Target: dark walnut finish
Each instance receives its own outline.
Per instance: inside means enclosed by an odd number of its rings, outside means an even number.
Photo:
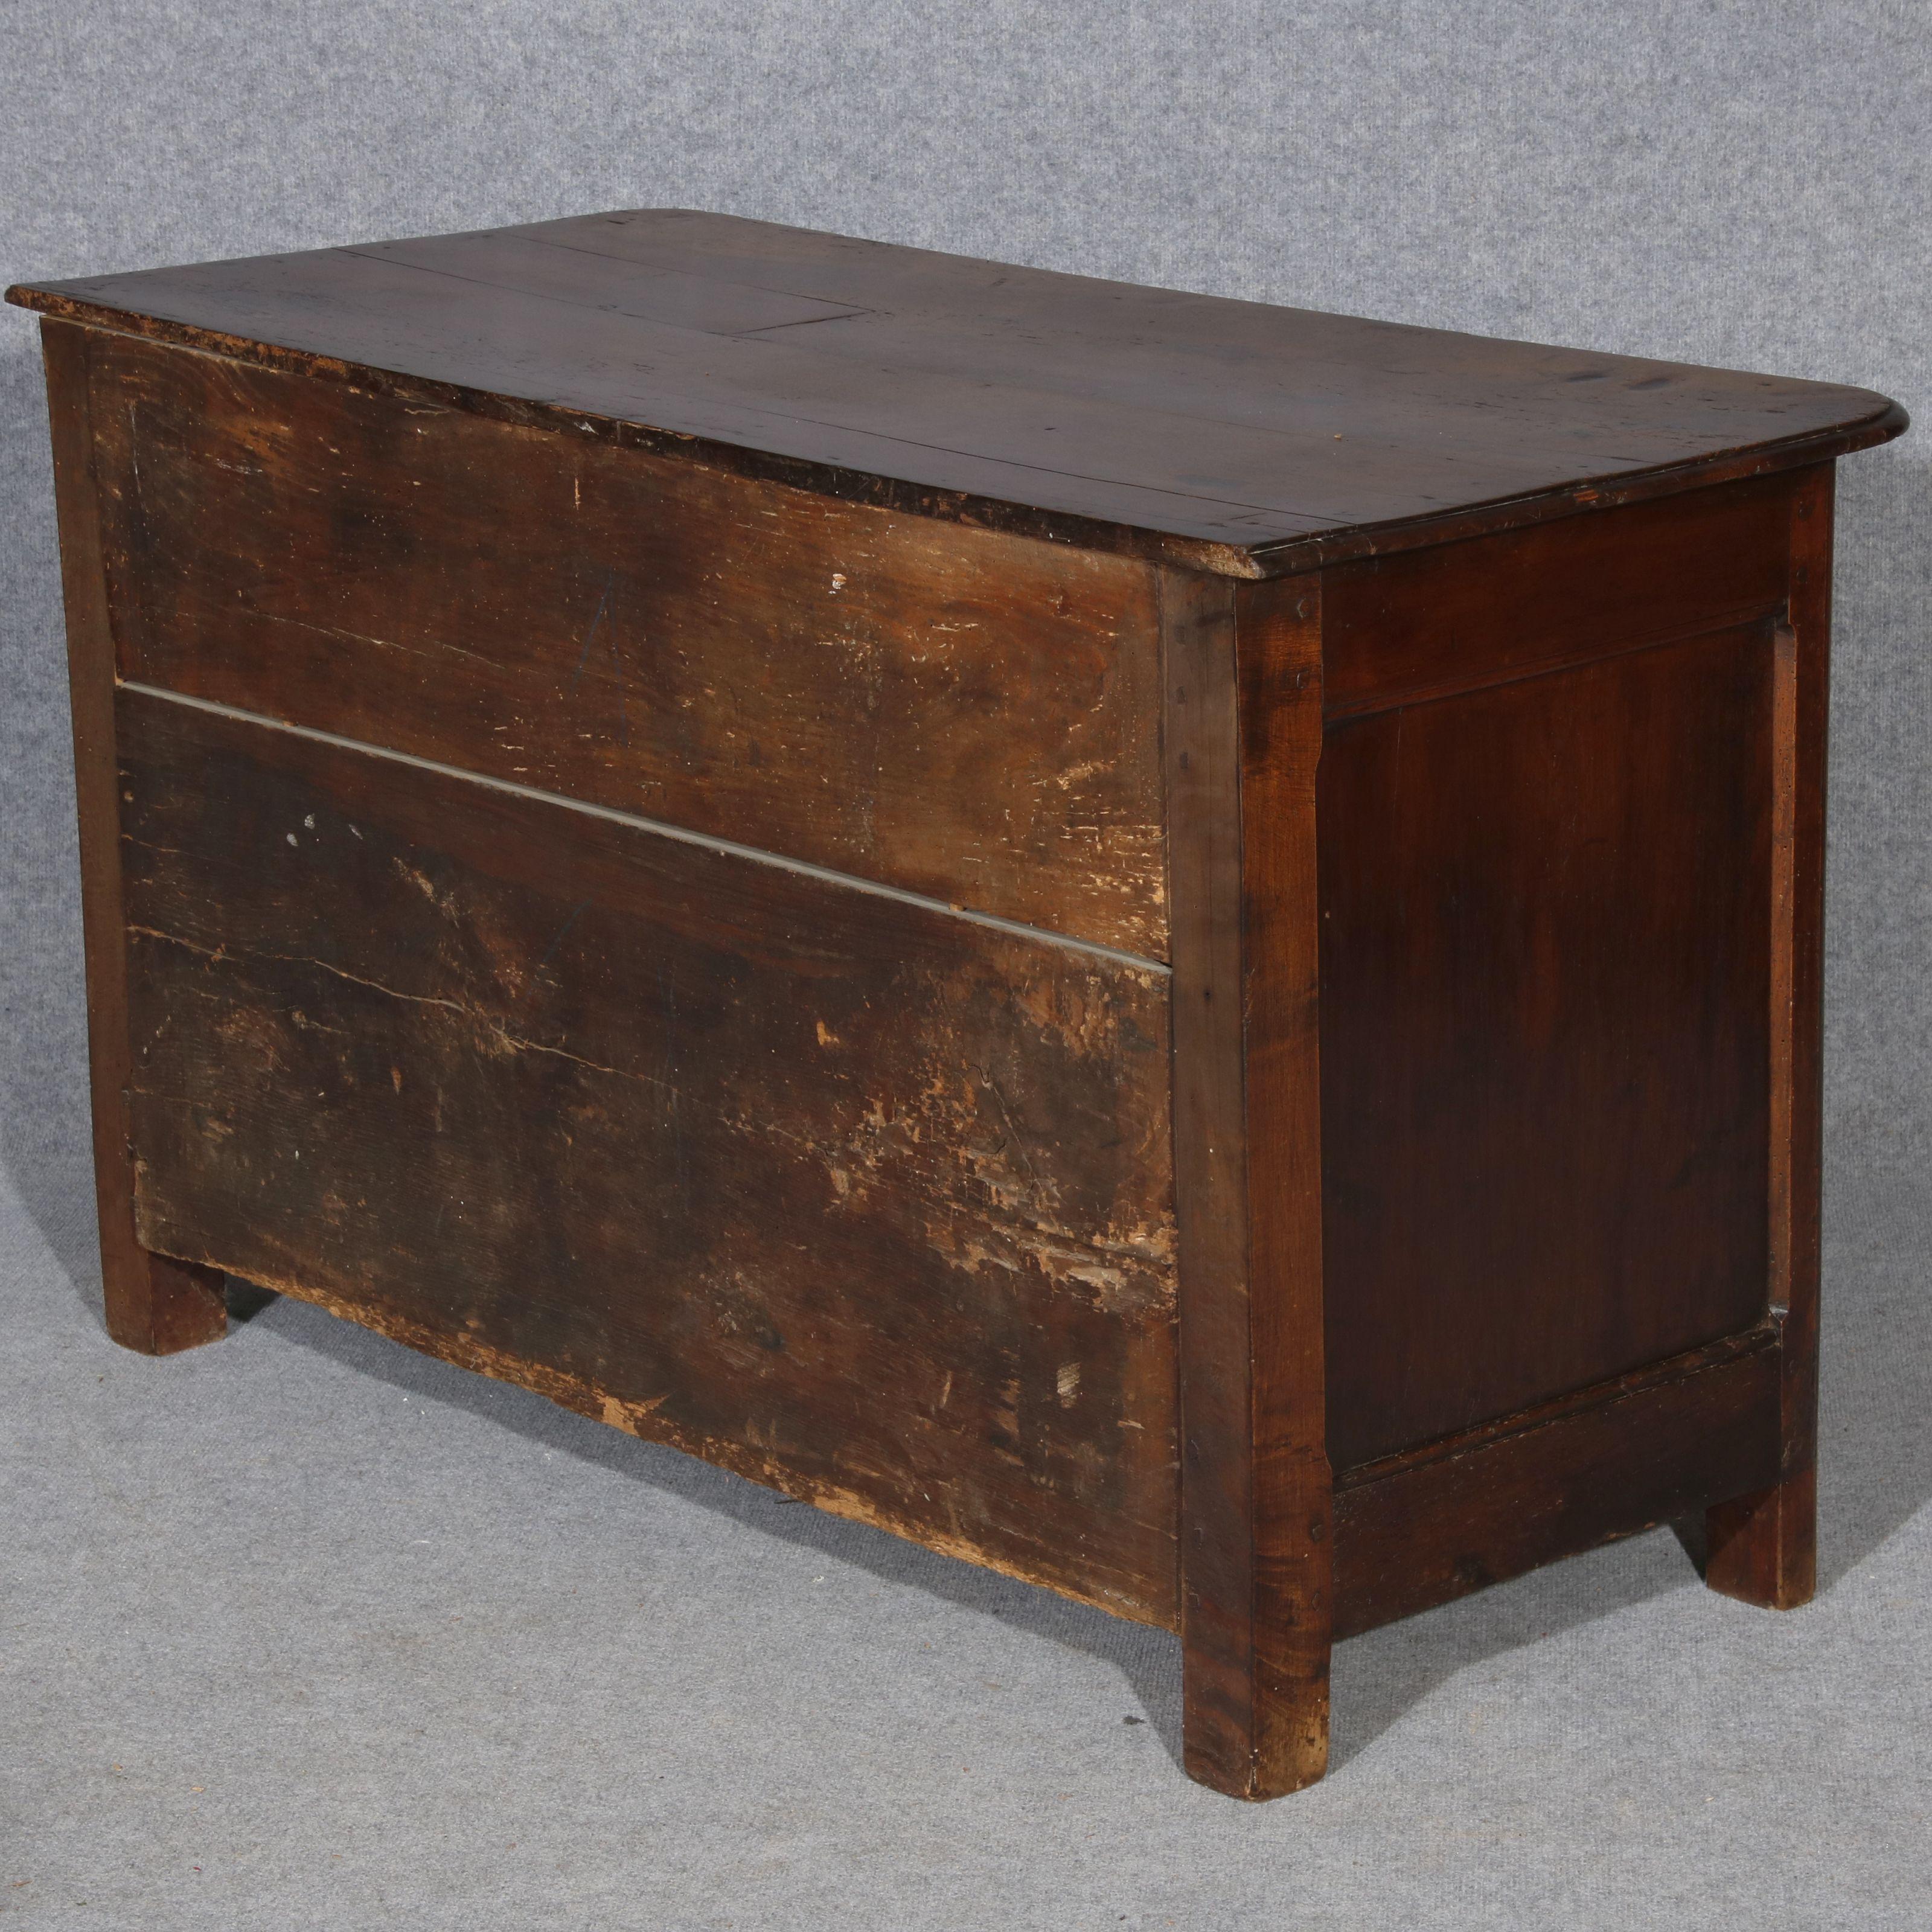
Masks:
[[[1904,412],[1880,395],[1831,386],[1502,340],[1071,277],[686,210],[616,212],[511,229],[108,276],[18,292],[45,313],[371,389],[416,406],[435,402],[934,517],[1256,578],[1829,458],[1900,433]]]
[[[836,1510],[1180,1634],[1190,1773],[1233,1795],[1265,1798],[1322,1774],[1333,1641],[1655,1523],[1706,1514],[1712,1588],[1783,1607],[1811,1591],[1815,1502],[1823,812],[1833,462],[1906,426],[1868,392],[1481,339],[1093,281],[682,212],[653,211],[13,290],[44,316],[72,669],[103,1264],[110,1332],[155,1353],[218,1336],[229,1270]]]

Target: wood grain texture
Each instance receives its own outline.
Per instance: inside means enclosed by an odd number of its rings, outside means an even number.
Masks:
[[[1780,475],[1501,535],[1340,566],[1324,575],[1324,706],[1330,721],[1438,698],[1778,615],[1784,604],[1792,482]]]
[[[1768,1248],[1770,1304],[1780,1336],[1778,1402],[1780,1468],[1778,1482],[1726,1500],[1707,1515],[1708,1582],[1724,1593],[1772,1608],[1793,1608],[1810,1600],[1816,1583],[1816,1475],[1822,1190],[1823,950],[1830,613],[1834,472],[1828,465],[1804,476],[1790,501],[1790,614],[1776,634],[1768,1010],[1771,1085]]]
[[[45,314],[72,658],[103,1261],[112,1332],[154,1350],[219,1334],[224,1268],[831,1509],[1181,1634],[1187,1770],[1248,1799],[1297,1789],[1324,1771],[1332,1640],[1655,1522],[1706,1511],[1712,1587],[1776,1606],[1810,1594],[1814,1561],[1823,824],[1832,458],[1899,433],[1904,412],[1871,392],[1500,342],[1066,278],[713,216],[661,210],[14,290]]]
[[[1321,768],[1323,1109],[1330,1455],[1342,1471],[1757,1324],[1766,1312],[1773,650],[1768,621],[1332,725]]]
[[[674,460],[104,334],[94,345],[94,416],[116,628],[126,676],[621,809],[1158,958],[1166,950],[1158,741],[1158,641],[1151,572],[1132,561],[857,507]]]
[[[1766,1327],[1661,1363],[1524,1414],[1355,1472],[1338,1484],[1334,1501],[1337,1636],[1354,1635],[1614,1539],[1682,1518],[1777,1468],[1778,1359],[1773,1330]]]
[[[1163,583],[1173,932],[1174,1176],[1179,1229],[1181,1450],[1181,1592],[1186,1760],[1190,1775],[1231,1795],[1258,1800],[1298,1789],[1320,1777],[1327,1763],[1330,1612],[1329,1473],[1323,1438],[1322,1280],[1314,786],[1321,741],[1321,587],[1316,580],[1234,596],[1208,580],[1175,574]]]
[[[295,1293],[818,1503],[1135,1617],[1174,1617],[1174,1294],[1165,974],[1072,945],[1032,939],[421,768],[130,691],[119,702],[133,983],[139,1228],[149,1246]]]
[[[117,1342],[146,1354],[170,1354],[222,1337],[227,1323],[223,1283],[219,1273],[150,1252],[137,1236],[134,1213],[128,974],[115,761],[114,664],[101,548],[88,368],[88,332],[50,320],[41,328],[49,394],[68,638],[80,855],[93,1148],[106,1328]]]
[[[828,493],[1240,576],[1270,575],[1828,458],[1900,433],[1905,412],[1872,392],[1500,340],[1090,280],[683,210],[619,211],[526,226],[14,288],[9,298],[46,311],[389,389],[397,394],[689,454]]]

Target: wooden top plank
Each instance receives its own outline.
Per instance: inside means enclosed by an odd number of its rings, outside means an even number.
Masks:
[[[1898,404],[1864,389],[1530,344],[1076,277],[687,210],[620,212],[492,230],[15,287],[8,299],[52,315],[664,450],[848,498],[1253,578],[1460,536],[1838,455],[1900,434],[1907,420]]]

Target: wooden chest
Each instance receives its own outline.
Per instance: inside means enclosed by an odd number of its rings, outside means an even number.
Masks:
[[[1084,280],[697,213],[656,211],[14,290],[44,317],[72,665],[106,1320],[129,1346],[166,1352],[220,1334],[225,1270],[865,1522],[1181,1634],[1190,1769],[1247,1798],[1294,1789],[1324,1767],[1330,1642],[1645,1526],[1707,1512],[1712,1586],[1781,1606],[1811,1588],[1818,1245],[1821,876],[1833,460],[1903,430],[1902,411],[1867,392],[1441,333]]]

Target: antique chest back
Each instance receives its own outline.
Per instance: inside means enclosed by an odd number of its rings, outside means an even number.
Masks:
[[[1450,334],[1100,282],[685,212],[650,211],[13,290],[44,316],[73,671],[104,1270],[111,1331],[158,1352],[219,1335],[224,1270],[896,1533],[1182,1634],[1190,1771],[1253,1798],[1320,1774],[1332,1640],[1660,1520],[1708,1511],[1714,1586],[1780,1605],[1810,1591],[1816,1338],[1823,740],[1833,459],[1900,432],[1903,412],[1867,392]]]

